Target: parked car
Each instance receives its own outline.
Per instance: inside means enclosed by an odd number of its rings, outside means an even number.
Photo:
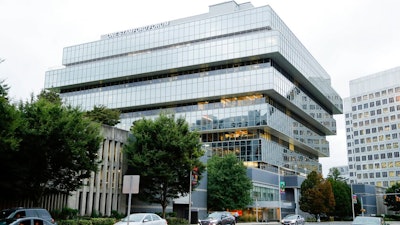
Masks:
[[[36,217],[25,217],[23,218],[19,218],[14,220],[7,224],[8,225],[53,225],[53,223],[49,222],[49,221],[42,218]]]
[[[219,212],[214,212],[208,215],[205,219],[199,220],[199,225],[235,225],[235,218],[230,212],[224,211],[217,211]]]
[[[362,216],[358,216],[353,220],[352,225],[388,225],[384,220],[382,217],[376,217]]]
[[[127,225],[128,223],[128,218],[129,220],[129,225],[139,225],[143,224],[150,225],[167,225],[167,221],[156,214],[152,213],[133,213],[113,225]]]
[[[48,211],[48,210],[41,208],[28,208],[18,207],[20,208],[15,208],[5,209],[0,212],[0,225],[10,224],[12,222],[20,218],[29,217],[34,217],[41,218],[49,222],[53,225],[57,225],[57,224],[51,215]]]
[[[305,220],[303,216],[296,214],[291,214],[286,216],[282,219],[281,223],[284,225],[303,225],[305,224]]]

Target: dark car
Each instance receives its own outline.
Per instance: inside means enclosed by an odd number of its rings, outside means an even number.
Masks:
[[[41,218],[47,221],[53,225],[57,225],[56,224],[53,218],[49,212],[45,209],[41,208],[26,208],[21,207],[17,208],[5,209],[0,212],[0,225],[3,225],[10,224],[14,221],[20,218],[25,218],[32,217]]]
[[[219,212],[214,212],[208,215],[207,218],[200,220],[199,221],[199,225],[235,225],[235,218],[230,212],[222,211],[217,211]]]

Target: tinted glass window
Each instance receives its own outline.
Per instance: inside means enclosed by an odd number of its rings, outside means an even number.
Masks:
[[[29,219],[25,219],[20,221],[19,220],[18,225],[31,225],[31,220]]]
[[[15,211],[13,214],[9,215],[13,218],[17,218],[26,217],[27,215],[30,216],[29,214],[25,214],[27,213],[23,210],[19,210]]]
[[[51,218],[50,214],[48,213],[49,212],[43,209],[39,209],[35,212],[37,212],[38,217],[42,218],[47,219],[47,220]]]
[[[34,224],[32,225],[44,225],[43,221],[41,220],[34,220]]]
[[[31,217],[37,217],[38,216],[35,211],[36,210],[27,209],[26,211],[25,209],[26,215],[26,216]]]

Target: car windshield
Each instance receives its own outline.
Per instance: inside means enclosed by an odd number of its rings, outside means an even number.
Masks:
[[[356,217],[353,223],[354,224],[372,225],[376,225],[374,224],[380,225],[380,218],[368,217]]]
[[[142,221],[143,217],[147,214],[133,214],[129,215],[129,221],[132,222],[138,222]],[[128,221],[128,217],[126,217],[122,219],[123,222],[127,222]]]
[[[209,214],[207,218],[216,219],[221,217],[221,213],[214,212],[214,213]]]
[[[289,215],[284,218],[285,219],[297,219],[297,215]]]

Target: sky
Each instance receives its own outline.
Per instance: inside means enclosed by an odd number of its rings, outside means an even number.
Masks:
[[[0,59],[6,59],[0,65],[0,79],[11,87],[9,95],[13,101],[28,100],[32,94],[37,95],[44,87],[45,72],[62,66],[62,53],[64,47],[100,40],[101,35],[173,20],[199,14],[207,13],[210,5],[221,3],[228,0],[82,0],[0,0]],[[236,0],[237,3],[251,2],[255,7],[270,5],[314,57],[330,75],[332,86],[343,99],[349,96],[349,81],[368,75],[400,66],[400,1],[396,0],[250,0]],[[327,138],[330,143],[330,157],[320,159],[325,177],[331,167],[347,165],[346,136],[344,126],[344,115],[336,115],[338,129],[336,135]]]

